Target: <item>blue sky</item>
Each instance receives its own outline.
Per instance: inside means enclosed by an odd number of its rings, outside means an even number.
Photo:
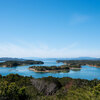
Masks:
[[[0,57],[7,57],[5,56],[12,57],[74,57],[85,56],[96,57],[100,57],[100,0],[0,0],[0,52]]]

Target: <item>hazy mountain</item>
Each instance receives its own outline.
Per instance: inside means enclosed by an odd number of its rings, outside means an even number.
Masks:
[[[85,57],[71,58],[45,58],[35,57],[31,57],[17,58],[6,57],[2,57],[1,56],[0,61],[18,61],[31,60],[100,60],[100,58],[89,57]]]
[[[23,58],[26,59],[39,60],[100,60],[100,58],[90,57],[83,57],[71,58],[45,58],[33,57],[27,57]]]
[[[26,59],[20,58],[16,58],[6,57],[2,57],[1,59],[0,57],[0,61],[24,61]]]

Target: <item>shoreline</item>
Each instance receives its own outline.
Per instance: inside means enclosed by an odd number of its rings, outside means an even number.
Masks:
[[[72,68],[69,69],[83,69],[81,68],[77,68],[72,67]]]
[[[36,72],[58,72],[69,71],[67,70],[50,70],[40,71],[36,70],[33,68],[27,68],[30,70]]]
[[[48,72],[59,72],[68,71],[66,70],[51,70],[39,71],[33,68],[27,68],[30,70],[36,72],[45,72],[43,73]],[[94,65],[85,64],[87,65],[87,66],[100,68],[100,66]],[[69,67],[69,70],[74,69],[82,69],[82,67],[79,68]],[[81,66],[82,66],[82,65],[81,64]]]
[[[85,64],[88,66],[100,68],[100,66],[94,65]]]
[[[30,70],[36,72],[58,72],[69,71],[67,70],[50,70],[40,71],[36,70],[33,68],[27,68]],[[71,67],[73,68],[69,68],[69,70],[74,69],[82,69],[80,68],[75,68]]]

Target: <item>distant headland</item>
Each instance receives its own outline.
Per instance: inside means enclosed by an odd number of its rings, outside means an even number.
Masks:
[[[40,61],[28,60],[24,60],[26,61],[8,61],[2,62],[0,63],[0,67],[10,67],[21,66],[25,65],[38,64],[44,64],[44,62]]]

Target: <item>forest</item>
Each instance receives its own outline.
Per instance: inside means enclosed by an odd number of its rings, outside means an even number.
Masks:
[[[64,64],[71,65],[78,65],[82,66],[83,65],[88,65],[98,67],[100,67],[100,60],[57,60],[58,64],[59,62],[63,62]]]
[[[66,77],[60,78],[55,78],[50,76],[48,77],[40,78],[36,79],[31,77],[32,76],[28,77],[21,76],[17,74],[9,74],[11,75],[3,76],[0,75],[0,100],[100,100],[100,80],[95,79],[93,80],[75,79],[70,78]]]
[[[36,72],[56,72],[69,71],[70,70],[68,66],[64,65],[60,66],[48,66],[50,67],[46,66],[33,66],[29,67],[29,70],[32,70]]]
[[[69,72],[71,68],[72,69],[76,69],[77,68],[78,69],[82,67],[79,65],[62,65],[60,66],[33,66],[29,67],[29,70],[32,70],[36,72]]]
[[[33,64],[44,64],[44,62],[40,61],[29,60],[26,60],[22,61],[8,61],[2,62],[0,63],[0,67],[11,67],[20,66]]]

